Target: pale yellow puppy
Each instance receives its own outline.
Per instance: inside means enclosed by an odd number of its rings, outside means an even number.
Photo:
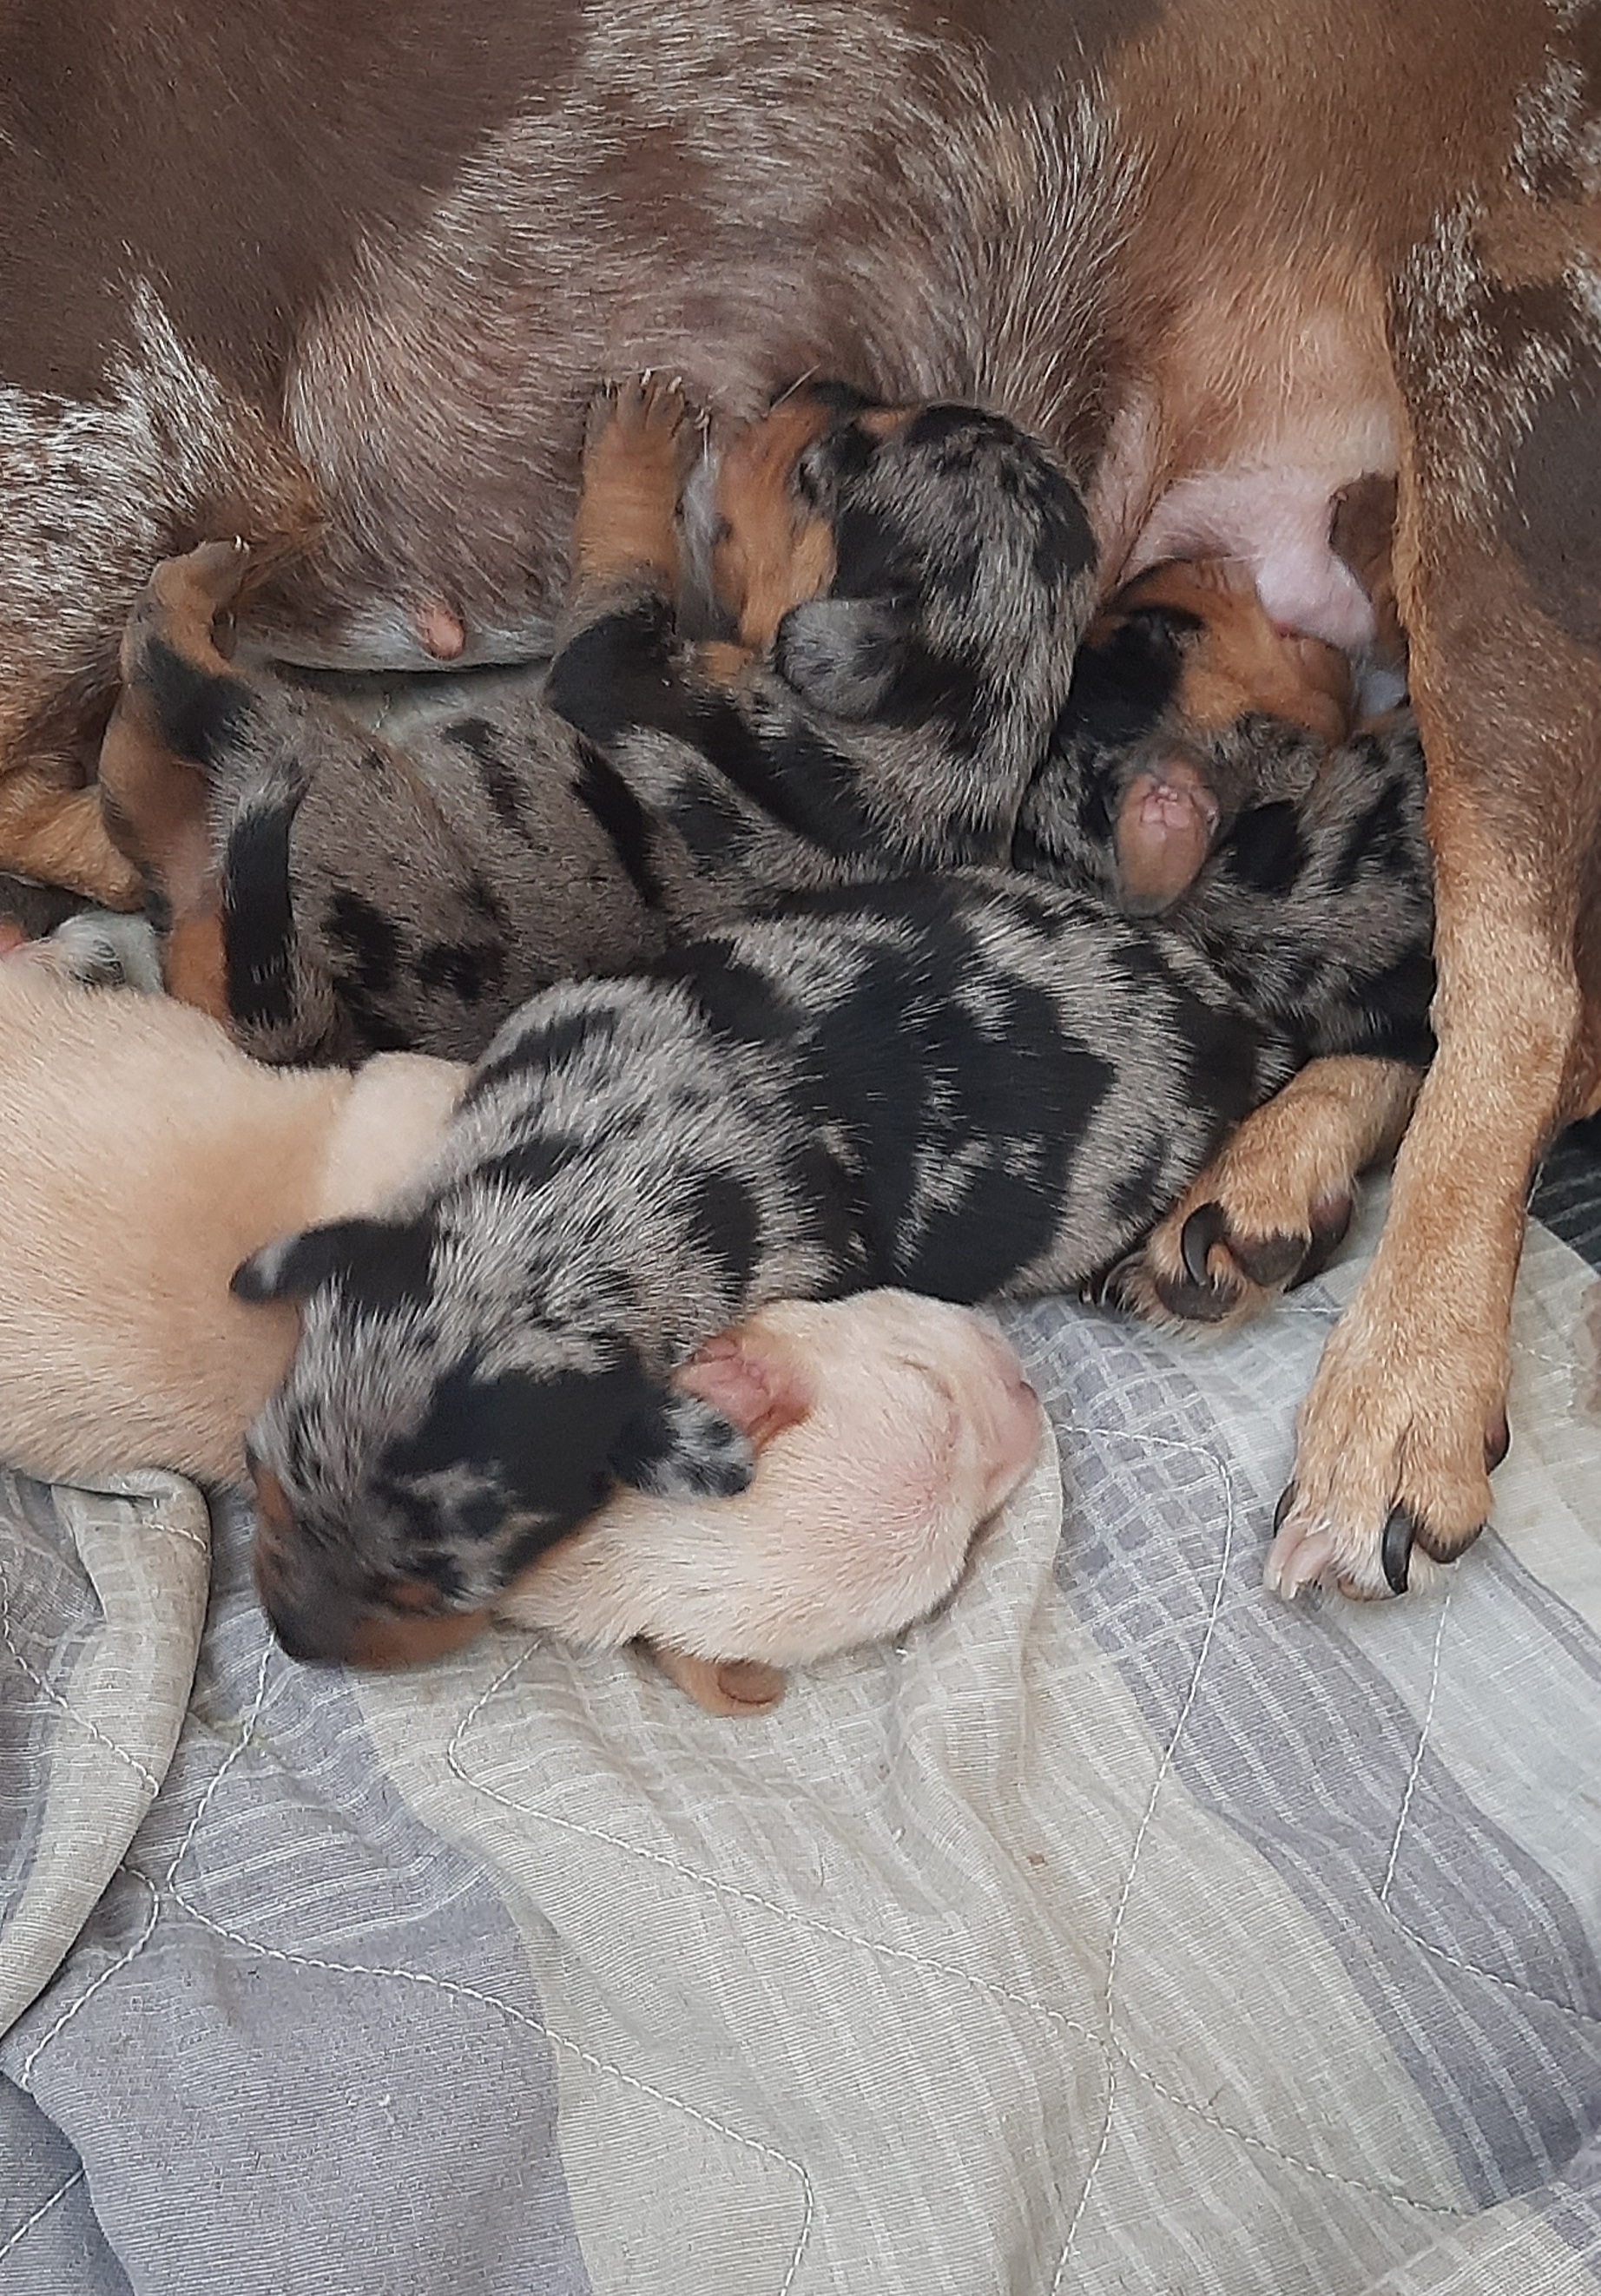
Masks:
[[[243,1433],[283,1375],[299,1333],[293,1306],[242,1304],[227,1289],[240,1260],[274,1239],[311,1223],[373,1210],[412,1173],[438,1139],[468,1072],[457,1065],[401,1054],[376,1058],[357,1072],[271,1070],[248,1060],[209,1017],[161,996],[67,984],[21,955],[0,964],[0,1456],[29,1473],[57,1480],[162,1466],[213,1484],[244,1483]]]
[[[743,1427],[758,1448],[758,1472],[747,1491],[730,1498],[667,1505],[630,1492],[538,1560],[500,1599],[499,1617],[602,1648],[646,1638],[664,1668],[705,1706],[728,1712],[770,1704],[782,1690],[782,1670],[892,1636],[936,1608],[958,1581],[976,1529],[1000,1508],[1036,1456],[1040,1409],[1009,1346],[994,1328],[969,1311],[899,1292],[877,1290],[838,1303],[776,1305],[702,1348],[679,1381]]]

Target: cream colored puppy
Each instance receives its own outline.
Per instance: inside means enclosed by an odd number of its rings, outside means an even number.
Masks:
[[[244,1484],[243,1433],[283,1377],[298,1338],[298,1313],[290,1304],[248,1305],[232,1297],[228,1281],[244,1256],[307,1224],[373,1210],[412,1173],[436,1142],[459,1095],[466,1069],[411,1054],[379,1056],[357,1072],[273,1070],[250,1062],[203,1013],[160,996],[65,983],[48,971],[53,945],[45,941],[0,964],[0,1456],[37,1477],[60,1480],[163,1466],[212,1484]]]
[[[275,1070],[251,1062],[198,1009],[118,988],[85,987],[54,975],[84,959],[70,942],[15,948],[0,968],[0,1456],[33,1475],[62,1481],[162,1466],[212,1485],[245,1485],[244,1433],[284,1374],[299,1334],[292,1305],[242,1303],[228,1289],[235,1267],[267,1242],[316,1223],[374,1210],[418,1168],[443,1132],[469,1071],[408,1054],[377,1056],[357,1071]],[[743,1426],[759,1453],[756,1480],[738,1498],[694,1505],[628,1495],[542,1558],[508,1592],[501,1616],[592,1647],[649,1638],[675,1679],[713,1711],[737,1712],[772,1703],[783,1688],[776,1671],[891,1635],[935,1607],[957,1580],[974,1530],[1021,1480],[1039,1440],[1039,1408],[1006,1341],[975,1315],[899,1292],[872,1292],[832,1305],[776,1305],[703,1347],[678,1378]],[[406,1663],[446,1644],[424,1633],[365,1653],[374,1663]],[[485,1622],[452,1619],[451,1643]]]
[[[501,1598],[497,1615],[591,1647],[648,1639],[661,1664],[701,1703],[718,1712],[746,1711],[773,1703],[783,1689],[782,1670],[892,1636],[933,1610],[956,1585],[976,1529],[1002,1505],[1034,1459],[1040,1435],[1040,1409],[1011,1349],[995,1328],[968,1311],[896,1291],[876,1291],[836,1302],[776,1305],[702,1347],[678,1382],[741,1424],[758,1451],[758,1472],[748,1490],[732,1498],[667,1504],[628,1493],[542,1557]]]

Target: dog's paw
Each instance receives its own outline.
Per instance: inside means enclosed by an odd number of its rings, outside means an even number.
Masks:
[[[1480,1534],[1490,1515],[1490,1474],[1509,1449],[1504,1354],[1482,1332],[1441,1332],[1387,1307],[1383,1292],[1358,1299],[1333,1335],[1301,1414],[1293,1477],[1280,1499],[1264,1576],[1266,1587],[1290,1600],[1314,1582],[1331,1585],[1354,1599],[1380,1599],[1428,1584],[1433,1566],[1455,1560]]]
[[[152,926],[144,917],[85,911],[70,915],[45,939],[0,946],[0,956],[60,980],[81,986],[126,988],[145,993],[160,993],[162,982],[160,947]]]
[[[620,466],[636,476],[648,474],[672,482],[675,492],[698,451],[702,432],[686,398],[680,380],[650,373],[607,384],[593,396],[588,411],[585,443],[586,477],[613,475]]]
[[[1356,1200],[1358,1175],[1399,1140],[1417,1089],[1418,1071],[1391,1062],[1342,1056],[1310,1063],[1277,1095],[1244,1119],[1215,1159],[1136,1250],[1112,1269],[1101,1286],[1101,1297],[1158,1323],[1232,1324],[1258,1311],[1279,1292],[1311,1280],[1327,1265],[1348,1233]]]
[[[580,585],[646,578],[669,586],[677,578],[677,510],[685,478],[699,449],[701,435],[677,381],[649,375],[609,385],[591,401],[586,435],[582,483],[574,530],[574,573]]]

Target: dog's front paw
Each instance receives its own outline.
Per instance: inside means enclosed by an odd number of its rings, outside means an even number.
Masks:
[[[1283,1291],[1310,1280],[1326,1266],[1350,1228],[1359,1175],[1399,1139],[1416,1093],[1418,1072],[1398,1062],[1342,1056],[1312,1062],[1277,1095],[1243,1121],[1218,1155],[1137,1250],[1114,1269],[1104,1287],[1106,1298],[1153,1321],[1219,1325],[1241,1322]]]
[[[1490,1514],[1490,1476],[1510,1443],[1505,1408],[1506,1362],[1496,1338],[1463,1328],[1452,1332],[1402,1311],[1402,1302],[1365,1285],[1333,1335],[1301,1414],[1293,1479],[1280,1499],[1264,1575],[1267,1587],[1291,1600],[1309,1585],[1326,1582],[1355,1599],[1377,1599],[1428,1583],[1433,1564],[1455,1560],[1478,1536]]]

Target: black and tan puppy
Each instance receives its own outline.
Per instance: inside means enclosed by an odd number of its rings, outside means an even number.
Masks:
[[[721,475],[714,563],[741,642],[681,645],[674,624],[679,488],[699,435],[676,391],[637,383],[603,396],[593,420],[576,532],[574,597],[546,698],[531,686],[415,734],[403,751],[366,732],[329,701],[234,667],[218,650],[221,626],[251,578],[251,554],[218,543],[160,567],[132,615],[123,650],[123,690],[102,756],[106,819],[167,919],[170,987],[226,1018],[246,1047],[269,1059],[346,1058],[382,1047],[471,1054],[532,989],[561,978],[614,972],[659,954],[669,931],[727,916],[751,893],[798,889],[924,866],[1005,859],[1021,798],[1065,698],[1094,557],[1078,496],[1049,455],[1003,421],[967,408],[874,409],[838,388],[792,396],[735,447]]]

